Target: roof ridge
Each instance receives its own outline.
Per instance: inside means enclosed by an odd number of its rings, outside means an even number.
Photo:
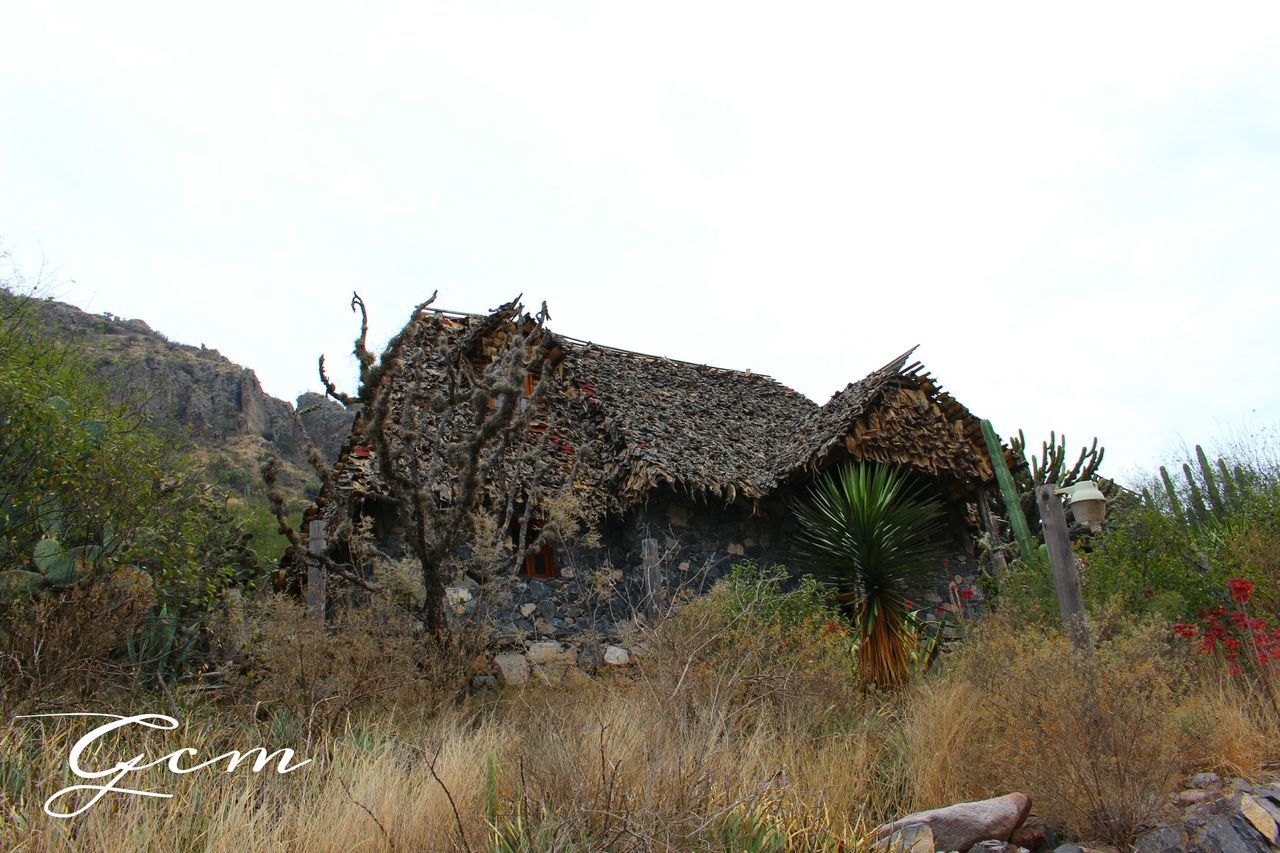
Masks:
[[[705,363],[692,362],[667,356],[616,347],[570,336],[548,328],[548,332],[560,341],[581,347],[588,347],[615,354],[641,358],[656,361],[662,361],[696,368],[707,371],[759,378],[773,382],[782,387],[792,390],[771,375],[744,369],[722,367]],[[486,319],[501,311],[501,307],[490,313],[467,312],[431,307],[427,307],[422,311],[452,318],[463,318]]]
[[[771,381],[783,387],[787,387],[770,375],[756,372],[749,369],[741,369],[721,367],[704,363],[691,362],[675,358],[616,347],[577,338],[560,333],[552,332],[560,340],[581,347],[592,348],[615,354],[655,361],[667,362],[691,367],[712,372],[726,373],[740,376],[758,378]]]

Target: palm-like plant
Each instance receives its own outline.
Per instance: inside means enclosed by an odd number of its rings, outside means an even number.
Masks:
[[[940,506],[931,500],[898,469],[876,464],[848,464],[822,478],[813,486],[808,501],[797,504],[796,513],[802,528],[798,544],[815,569],[834,584],[859,633],[858,670],[865,679],[882,686],[897,685],[908,676],[912,638],[907,619],[907,595],[912,586],[936,567],[938,552],[934,537],[943,529]]]

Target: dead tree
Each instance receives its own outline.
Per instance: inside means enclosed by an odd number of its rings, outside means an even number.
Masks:
[[[348,406],[361,405],[358,427],[375,457],[379,479],[405,519],[410,549],[419,567],[425,595],[418,617],[430,633],[448,630],[444,606],[445,584],[456,571],[464,571],[480,584],[521,564],[525,555],[562,531],[537,529],[533,523],[541,505],[558,495],[570,499],[582,463],[595,449],[575,446],[569,471],[549,443],[556,435],[554,423],[531,429],[545,408],[542,401],[561,390],[555,358],[560,351],[544,324],[548,316],[545,302],[535,315],[525,314],[518,296],[466,334],[451,333],[448,321],[425,317],[436,294],[417,307],[410,322],[377,361],[366,347],[367,317],[364,302],[355,294],[351,307],[361,315],[361,328],[354,349],[360,368],[360,391],[355,397],[339,392],[326,374],[322,356],[319,375],[328,395]],[[344,578],[352,574],[350,567],[332,566]],[[590,510],[582,511],[584,526],[594,523]]]

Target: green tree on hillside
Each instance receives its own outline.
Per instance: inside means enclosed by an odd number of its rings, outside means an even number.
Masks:
[[[30,297],[0,290],[0,626],[0,684],[8,695],[40,688],[41,667],[57,654],[46,645],[59,617],[108,620],[135,610],[143,624],[75,624],[75,632],[123,633],[102,653],[123,655],[123,640],[132,633],[149,631],[162,615],[161,636],[173,625],[187,639],[228,586],[253,582],[259,564],[239,526],[230,522],[224,495],[200,482],[173,441],[160,438],[134,410],[111,401],[83,366],[84,360],[74,346],[50,339],[32,318]]]

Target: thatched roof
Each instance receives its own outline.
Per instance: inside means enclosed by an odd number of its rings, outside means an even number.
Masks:
[[[838,393],[823,407],[765,375],[700,365],[598,345],[548,332],[541,344],[553,350],[563,378],[562,391],[546,404],[554,408],[555,429],[575,441],[594,441],[602,451],[589,478],[594,491],[607,493],[610,505],[618,509],[644,500],[655,487],[665,486],[697,496],[727,500],[758,498],[846,457],[896,463],[927,472],[953,485],[967,484],[963,491],[993,479],[977,420],[904,354]],[[420,376],[437,370],[442,358],[485,359],[516,318],[505,307],[491,316],[430,310],[420,311],[413,323],[434,324],[430,330],[407,328],[398,340],[399,351],[382,381],[397,383],[405,371]],[[415,342],[436,339],[439,328],[447,331],[448,353],[423,351]]]
[[[904,465],[949,481],[951,485],[986,483],[994,478],[978,419],[941,388],[920,362],[908,363],[915,347],[839,392],[797,426],[797,442],[778,461],[776,472],[783,480],[818,470],[843,457]]]
[[[789,441],[800,424],[819,409],[812,401],[766,376],[699,365],[594,346],[570,343],[566,348],[566,378],[580,386],[585,383],[609,433],[621,446],[616,465],[616,484],[625,500],[642,499],[655,485],[666,484],[682,490],[725,498],[759,498],[776,484],[774,464],[780,447]]]

